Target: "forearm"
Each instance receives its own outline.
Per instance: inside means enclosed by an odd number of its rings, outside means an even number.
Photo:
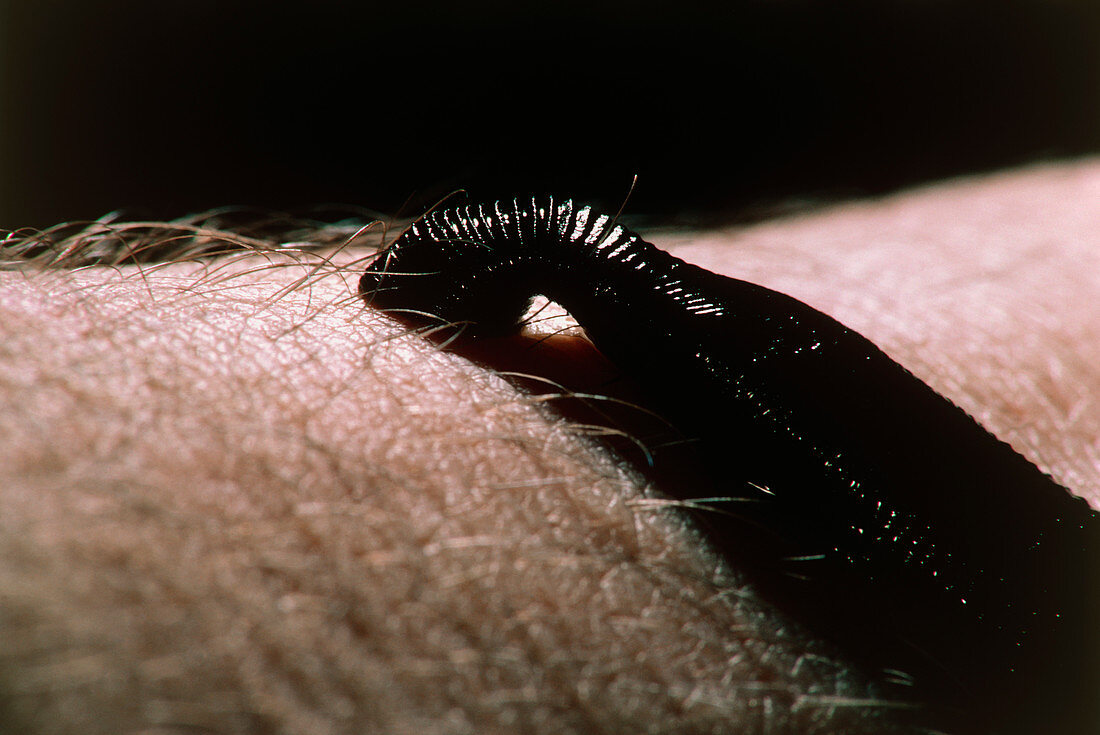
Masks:
[[[29,732],[114,732],[185,723],[229,731],[476,730],[585,730],[803,732],[887,728],[866,720],[892,705],[824,645],[807,639],[752,592],[673,512],[655,512],[643,477],[506,381],[403,330],[354,299],[356,271],[340,272],[273,298],[306,272],[295,266],[204,284],[195,264],[154,271],[0,274],[0,627],[0,709]],[[1096,165],[941,188],[746,229],[653,237],[699,265],[795,295],[857,329],[1095,505],[1100,490],[1100,322],[1097,318]]]

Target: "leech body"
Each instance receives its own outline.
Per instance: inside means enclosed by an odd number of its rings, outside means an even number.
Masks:
[[[1100,520],[1088,506],[852,330],[793,298],[750,283],[714,274],[660,251],[606,216],[566,199],[540,197],[436,211],[418,221],[366,270],[359,291],[371,306],[433,315],[492,333],[515,329],[531,298],[540,293],[568,308],[600,350],[646,389],[660,412],[700,446],[701,456],[715,478],[728,478],[727,494],[755,499],[752,522],[775,533],[762,542],[781,568],[783,557],[823,554],[800,593],[821,597],[821,607],[841,617],[857,606],[881,616],[867,637],[884,641],[875,664],[912,671],[933,698],[962,713],[953,723],[969,731],[1026,732],[1054,712],[1069,728],[1058,732],[1087,732],[1095,724],[1091,688],[1097,684],[1096,562],[1100,555]],[[710,522],[718,544],[752,557],[754,539],[743,524]]]

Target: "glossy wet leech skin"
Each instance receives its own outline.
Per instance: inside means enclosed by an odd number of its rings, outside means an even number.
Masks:
[[[473,332],[499,333],[515,329],[532,295],[543,294],[567,307],[600,350],[643,386],[652,405],[699,445],[704,464],[726,495],[752,501],[730,503],[737,516],[710,514],[704,519],[716,543],[754,572],[759,585],[779,603],[792,606],[820,631],[833,636],[871,669],[898,669],[913,677],[912,695],[933,705],[932,726],[964,732],[1033,732],[1056,711],[1062,732],[1091,732],[1096,720],[1095,568],[1100,546],[1096,513],[864,339],[829,317],[783,294],[702,270],[654,248],[604,215],[566,199],[534,198],[436,211],[414,224],[363,275],[359,289],[368,304],[412,317],[469,323]]]

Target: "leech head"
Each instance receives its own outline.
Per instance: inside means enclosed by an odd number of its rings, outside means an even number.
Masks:
[[[481,334],[502,334],[517,331],[531,297],[524,275],[526,259],[518,257],[503,263],[490,245],[472,237],[440,236],[437,223],[421,220],[408,230],[389,248],[383,251],[366,269],[359,282],[359,294],[368,305],[413,321],[460,322],[468,325],[471,331]]]
[[[576,206],[572,199],[543,195],[437,210],[418,220],[370,265],[360,281],[360,294],[369,305],[393,312],[411,310],[433,314],[445,322],[464,322],[475,333],[499,334],[517,331],[533,296],[541,294],[560,302],[559,296],[575,295],[577,289],[599,293],[613,289],[606,277],[595,277],[609,266],[636,270],[647,265],[639,255],[644,241],[588,206]]]

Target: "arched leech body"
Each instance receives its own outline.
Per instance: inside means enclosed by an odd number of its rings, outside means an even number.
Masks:
[[[942,719],[929,724],[966,732],[1095,731],[1098,675],[1096,567],[1100,551],[1100,523],[1094,511],[858,334],[796,299],[753,284],[711,273],[662,252],[607,217],[567,199],[535,198],[438,210],[418,221],[374,261],[360,280],[360,292],[371,306],[465,322],[486,333],[515,329],[533,296],[540,293],[568,308],[600,350],[642,386],[658,411],[698,444],[701,458],[727,495],[757,501],[736,504],[736,517],[712,514],[705,519],[716,542],[755,569],[764,590],[828,623],[844,644],[864,644],[856,659],[913,675],[915,696],[938,706]],[[813,558],[790,574],[793,557]]]

